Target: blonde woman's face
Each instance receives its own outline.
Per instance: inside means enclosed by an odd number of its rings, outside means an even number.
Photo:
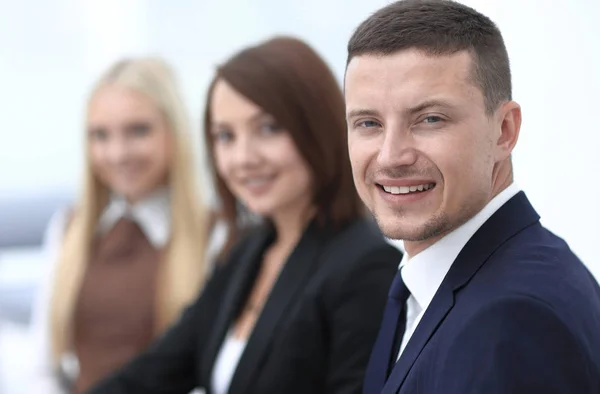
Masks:
[[[92,168],[97,177],[113,192],[123,196],[132,202],[142,199],[167,182],[172,153],[172,137],[163,115],[149,98],[133,90],[116,86],[109,86],[100,89],[91,100],[88,113],[87,126]]]

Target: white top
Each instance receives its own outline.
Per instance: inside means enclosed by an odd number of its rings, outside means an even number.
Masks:
[[[215,394],[227,394],[232,379],[238,364],[247,344],[247,340],[235,338],[230,331],[224,341],[217,357],[212,376],[212,392]]]
[[[495,212],[521,190],[513,183],[497,195],[478,213],[461,226],[445,236],[435,243],[419,253],[411,257],[405,252],[399,268],[404,282],[411,294],[407,301],[407,314],[406,327],[398,356],[399,359],[434,296],[457,256],[475,233]]]
[[[161,248],[165,246],[169,240],[171,232],[170,195],[168,189],[162,188],[136,204],[129,204],[126,199],[120,196],[112,196],[111,200],[99,218],[98,231],[101,235],[109,232],[120,219],[127,218],[136,222],[152,245],[157,248]]]
[[[49,310],[55,271],[64,234],[69,217],[69,209],[64,209],[54,214],[48,226],[44,237],[43,248],[44,258],[46,262],[44,267],[46,272],[42,275],[43,281],[40,285],[33,307],[29,336],[31,336],[31,381],[32,386],[29,392],[49,394],[64,394],[58,383],[52,361],[50,343]],[[135,221],[153,245],[159,248],[164,246],[168,242],[171,231],[170,198],[167,189],[161,189],[139,203],[132,205],[118,196],[112,196],[111,200],[99,219],[98,233],[105,233],[110,231],[121,218],[126,217]],[[217,226],[210,240],[207,253],[208,262],[212,260],[224,242],[226,232],[224,226]],[[66,356],[65,361],[69,370],[78,368],[73,363],[73,357]]]

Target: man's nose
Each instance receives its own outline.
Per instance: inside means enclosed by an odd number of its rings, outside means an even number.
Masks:
[[[404,166],[409,166],[415,164],[417,160],[414,137],[409,129],[396,125],[391,125],[384,131],[384,137],[377,159],[378,165],[382,168],[394,168]]]

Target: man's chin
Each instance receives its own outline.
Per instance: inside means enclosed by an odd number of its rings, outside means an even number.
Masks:
[[[407,238],[411,238],[411,232],[404,228],[393,224],[387,223],[383,223],[378,220],[377,222],[380,229],[384,236],[392,240],[406,240]]]
[[[398,221],[402,219],[393,221],[389,220],[376,220],[381,231],[387,239],[397,240],[417,242],[422,241],[428,238],[427,232],[424,225],[407,225],[409,224],[399,225]]]

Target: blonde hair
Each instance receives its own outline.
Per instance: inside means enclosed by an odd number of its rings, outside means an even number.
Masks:
[[[169,178],[172,229],[171,236],[159,274],[160,279],[157,297],[155,334],[162,333],[178,316],[184,307],[196,297],[204,281],[206,273],[205,252],[207,241],[207,227],[208,213],[197,192],[197,174],[195,170],[187,113],[173,73],[168,65],[159,58],[137,58],[123,60],[115,64],[98,81],[90,96],[90,101],[101,88],[112,85],[128,88],[145,95],[153,101],[164,116],[174,140],[174,148]],[[109,191],[106,185],[101,184],[93,172],[89,157],[89,143],[86,143],[86,159],[83,191],[66,231],[59,259],[51,304],[50,320],[53,359],[56,363],[72,347],[73,319],[75,307],[88,260],[99,217],[109,200]]]

